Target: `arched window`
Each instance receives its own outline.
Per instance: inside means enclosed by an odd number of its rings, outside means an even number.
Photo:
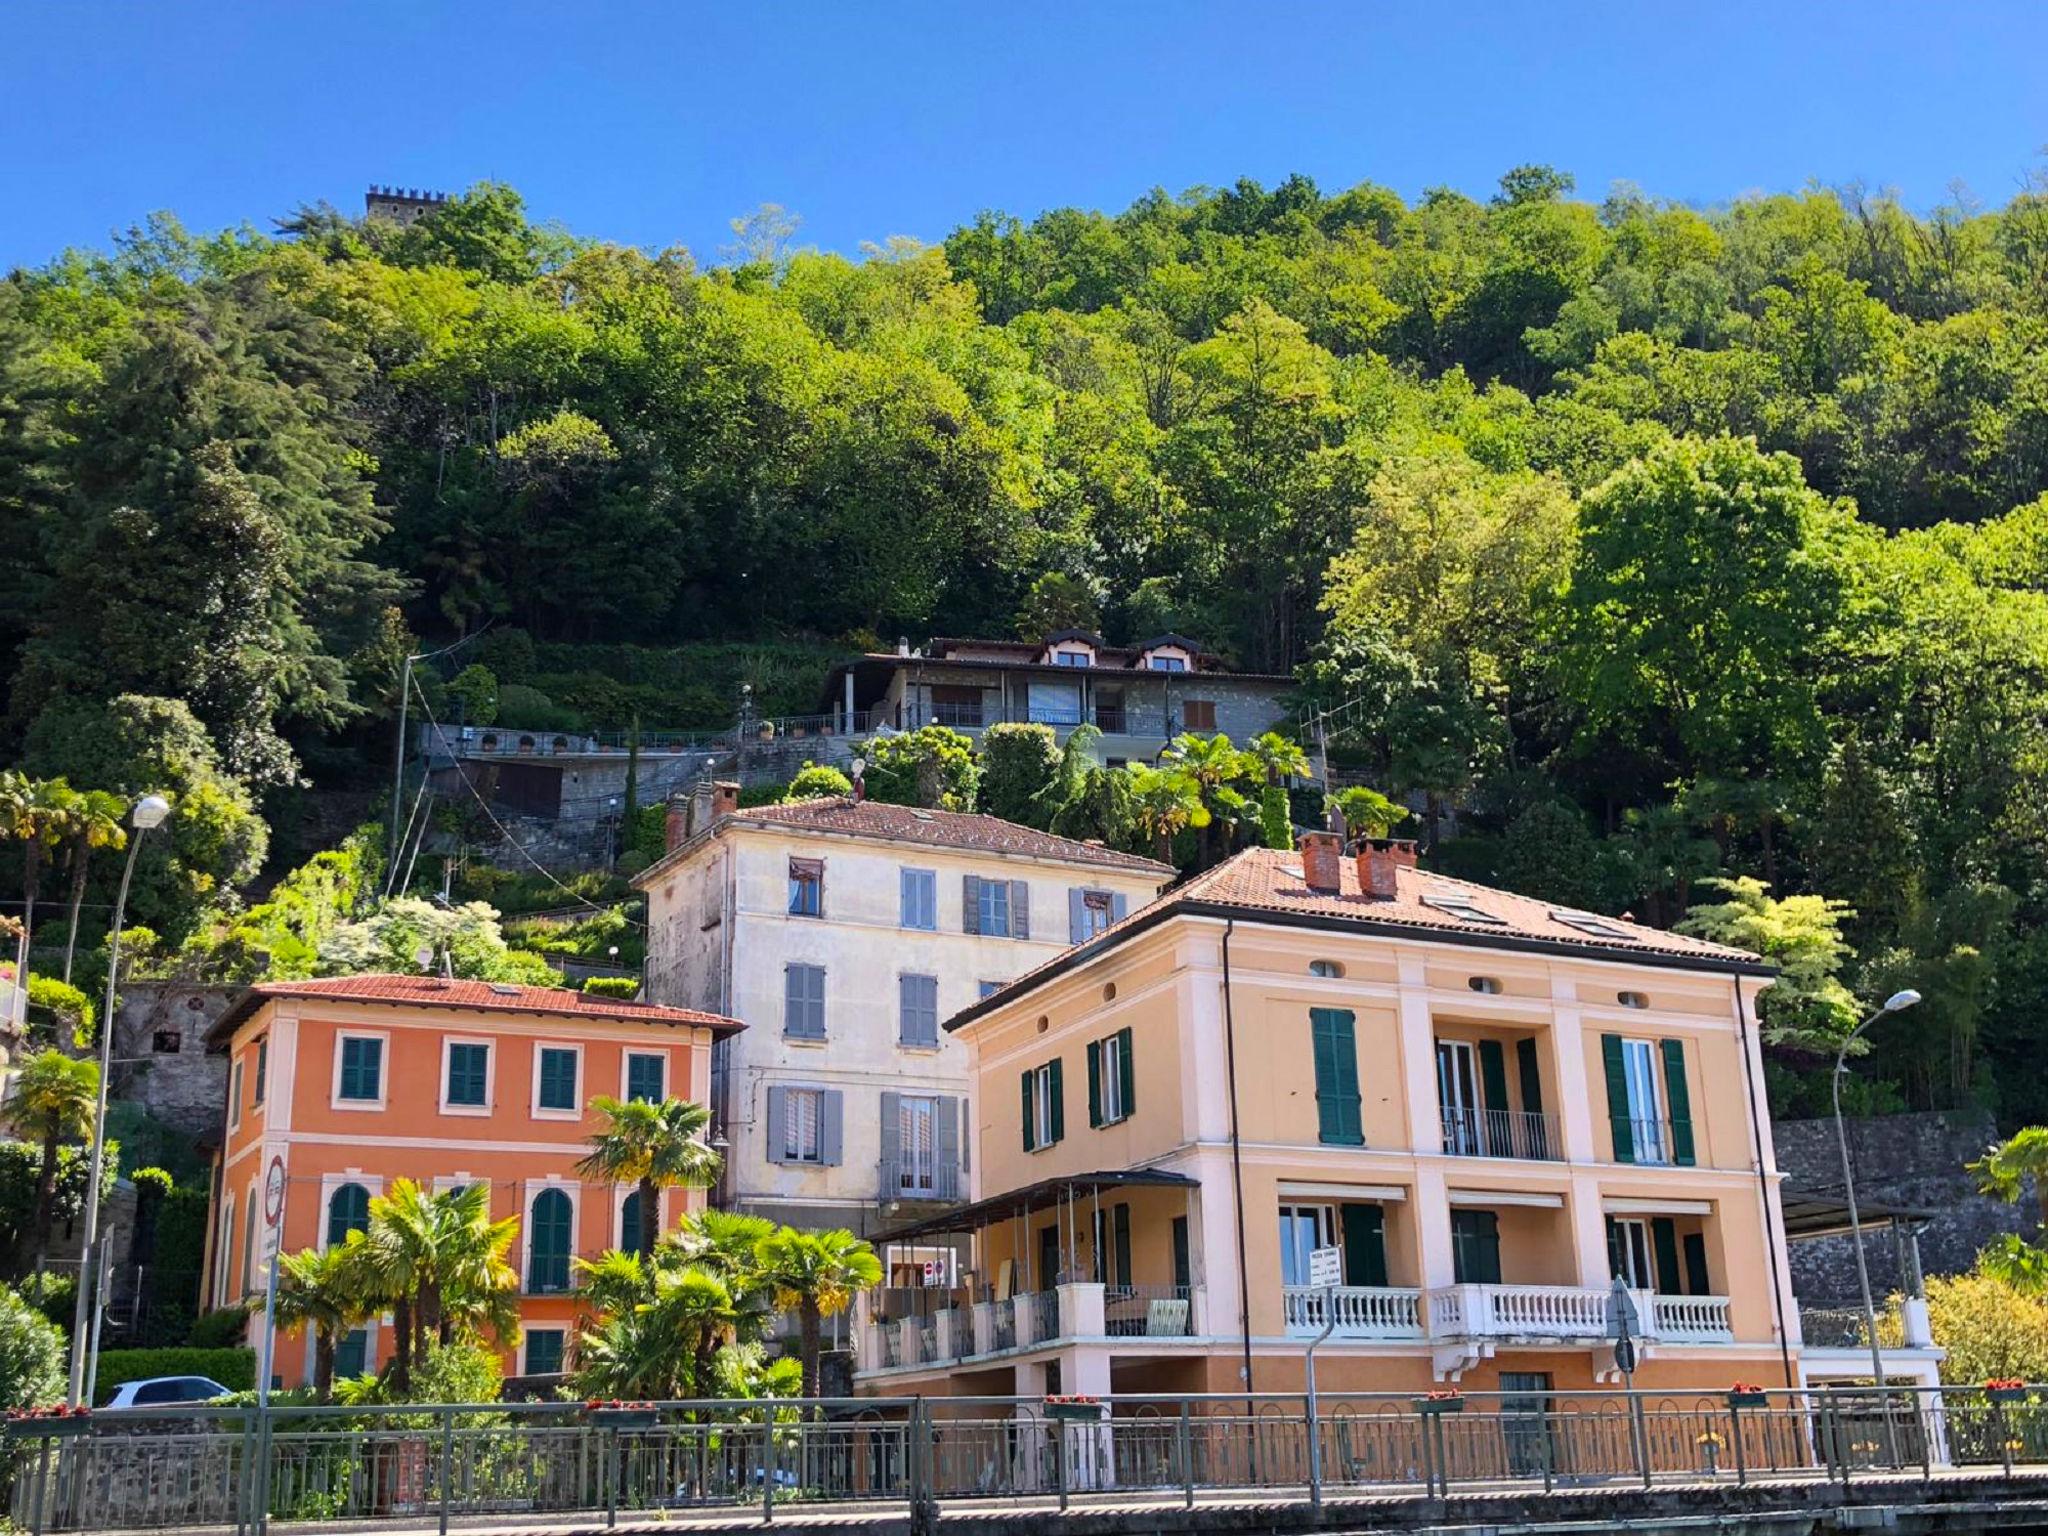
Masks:
[[[326,1240],[329,1247],[343,1243],[350,1231],[367,1231],[369,1195],[365,1187],[352,1181],[336,1187],[329,1197]]]
[[[637,1188],[626,1195],[620,1206],[620,1229],[618,1247],[620,1251],[631,1254],[642,1253],[641,1236],[641,1194]]]
[[[530,1214],[528,1291],[537,1294],[563,1291],[568,1289],[573,1209],[569,1196],[561,1190],[547,1188],[534,1198]]]

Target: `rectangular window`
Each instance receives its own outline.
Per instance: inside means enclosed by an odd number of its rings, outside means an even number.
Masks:
[[[258,1040],[256,1049],[255,1078],[253,1086],[253,1103],[260,1107],[265,1101],[269,1051],[267,1035]]]
[[[1008,936],[1010,929],[1009,882],[997,880],[982,880],[980,884],[978,933],[994,936]]]
[[[785,1035],[792,1038],[822,1040],[826,1037],[825,1014],[825,972],[822,966],[791,964],[785,967]]]
[[[1282,1205],[1279,1209],[1282,1285],[1303,1286],[1309,1285],[1309,1256],[1315,1249],[1336,1246],[1334,1209],[1327,1205]]]
[[[1087,653],[1072,651],[1059,651],[1054,654],[1054,665],[1065,667],[1088,667],[1091,663],[1091,658]]]
[[[790,915],[817,917],[822,915],[822,889],[824,868],[822,860],[791,858],[788,867],[788,880],[789,888],[788,911]]]
[[[938,1018],[937,979],[931,976],[917,975],[899,976],[900,1043],[905,1046],[934,1047],[938,1045]]]
[[[177,1029],[162,1029],[154,1031],[152,1039],[152,1050],[154,1054],[179,1054],[182,1049],[182,1032]]]
[[[660,1054],[628,1052],[626,1056],[626,1097],[628,1101],[660,1102],[666,1095],[665,1069],[666,1057]]]
[[[1069,892],[1070,943],[1080,944],[1102,932],[1123,915],[1126,909],[1123,899],[1110,891],[1077,887]]]
[[[1064,1138],[1062,1063],[1056,1059],[1022,1074],[1023,1147],[1028,1152],[1048,1148]]]
[[[1630,1139],[1636,1163],[1660,1165],[1670,1161],[1662,1109],[1662,1095],[1657,1073],[1658,1062],[1655,1045],[1652,1041],[1629,1038],[1622,1041],[1623,1064],[1630,1124]]]
[[[781,1161],[814,1164],[822,1162],[822,1091],[808,1089],[791,1089],[786,1091]]]
[[[938,1163],[939,1101],[936,1097],[903,1095],[897,1098],[898,1188],[907,1195],[928,1196],[938,1192]]]
[[[900,925],[905,928],[932,931],[937,930],[937,886],[936,873],[928,869],[905,868],[900,871]]]
[[[1149,661],[1149,669],[1164,672],[1184,672],[1188,669],[1186,661],[1179,657],[1154,655]]]
[[[1088,1047],[1088,1062],[1091,1126],[1098,1128],[1117,1123],[1129,1117],[1135,1107],[1135,1089],[1131,1031],[1127,1028],[1105,1038],[1091,1042]]]
[[[341,1063],[338,1098],[345,1101],[358,1102],[378,1102],[382,1099],[381,1074],[383,1041],[377,1038],[361,1037],[344,1037],[340,1043]]]
[[[1216,702],[1209,700],[1183,699],[1182,704],[1182,728],[1189,731],[1214,731],[1216,727]]]
[[[1621,1163],[1692,1165],[1695,1160],[1695,1144],[1686,1074],[1684,1042],[1676,1037],[1652,1041],[1605,1034],[1601,1040],[1614,1158]]]
[[[245,1067],[243,1061],[237,1060],[234,1065],[231,1076],[230,1105],[230,1126],[237,1126],[241,1123],[243,1111]]]
[[[956,728],[980,728],[984,722],[983,690],[979,686],[936,685],[931,688],[932,715],[935,723]]]
[[[1330,1144],[1361,1146],[1364,1142],[1353,1014],[1349,1010],[1311,1009],[1310,1014],[1320,1141]]]
[[[1027,707],[1030,722],[1072,727],[1082,723],[1080,686],[1076,683],[1065,683],[1032,681],[1027,686]]]
[[[488,1101],[489,1046],[483,1044],[455,1042],[448,1045],[445,1102],[448,1106],[485,1107]]]
[[[1497,1214],[1490,1209],[1453,1209],[1451,1219],[1455,1282],[1462,1284],[1501,1284],[1500,1250]]]
[[[1028,940],[1031,936],[1029,885],[1026,881],[1000,881],[969,875],[963,877],[963,932]]]
[[[578,1054],[574,1049],[559,1047],[542,1047],[539,1052],[537,1107],[546,1110],[573,1111],[579,1107],[578,1084]]]
[[[528,1328],[524,1332],[526,1350],[525,1373],[531,1376],[559,1374],[563,1368],[565,1330]]]
[[[1607,1231],[1611,1274],[1622,1279],[1632,1289],[1656,1289],[1656,1284],[1652,1261],[1652,1253],[1649,1222],[1641,1219],[1609,1217]]]

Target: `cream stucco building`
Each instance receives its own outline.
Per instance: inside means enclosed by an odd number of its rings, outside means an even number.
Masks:
[[[842,1226],[864,1232],[970,1197],[973,1175],[969,1132],[976,1119],[965,1044],[947,1037],[940,1023],[1006,982],[1146,905],[1173,874],[1164,864],[985,817],[834,798],[739,811],[729,785],[672,812],[670,851],[635,879],[649,899],[648,997],[682,1007],[708,998],[750,1024],[745,1045],[721,1046],[713,1061],[713,1092],[727,1151],[720,1202],[804,1226]]]
[[[1609,1318],[1618,1276],[1640,1347],[1636,1384],[1653,1389],[1797,1384],[1801,1335],[1790,1288],[1754,1012],[1770,969],[1749,954],[1435,875],[1415,867],[1412,843],[1368,843],[1347,855],[1333,834],[1308,833],[1298,853],[1251,849],[949,1020],[948,1031],[974,1050],[973,1118],[981,1200],[897,1231],[902,1241],[966,1234],[966,1273],[948,1294],[870,1304],[858,1335],[860,1388],[877,1393],[1301,1391],[1304,1341],[1334,1326],[1318,1360],[1325,1389],[1416,1391],[1451,1384],[1532,1396],[1619,1380]]]

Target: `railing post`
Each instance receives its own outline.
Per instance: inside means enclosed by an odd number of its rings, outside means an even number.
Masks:
[[[441,1480],[439,1508],[439,1536],[448,1536],[452,1473],[452,1459],[454,1411],[452,1407],[444,1407],[442,1413]]]
[[[38,1469],[34,1484],[34,1512],[32,1518],[32,1536],[42,1536],[45,1522],[45,1510],[48,1497],[50,1460],[52,1442],[48,1436],[41,1438]]]
[[[602,1430],[605,1463],[606,1523],[608,1528],[616,1526],[620,1465],[617,1430],[608,1425]]]
[[[763,1445],[761,1463],[763,1510],[763,1523],[771,1523],[773,1519],[776,1470],[776,1450],[774,1438],[774,1399],[770,1398],[764,1403],[763,1432]]]
[[[1184,1507],[1192,1509],[1194,1505],[1195,1480],[1192,1458],[1190,1403],[1185,1397],[1180,1400],[1177,1434],[1184,1498]]]
[[[1056,1416],[1051,1416],[1050,1420],[1055,1442],[1055,1471],[1059,1508],[1063,1513],[1068,1509],[1069,1501],[1067,1455],[1067,1421]]]
[[[1746,1458],[1744,1449],[1740,1410],[1732,1394],[1729,1400],[1729,1414],[1731,1427],[1730,1446],[1737,1475],[1738,1486],[1746,1486]],[[1766,1407],[1766,1423],[1768,1427],[1768,1407]]]

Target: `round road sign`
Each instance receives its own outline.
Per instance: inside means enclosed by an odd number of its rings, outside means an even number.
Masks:
[[[281,1220],[285,1203],[286,1175],[284,1162],[280,1154],[272,1159],[266,1178],[264,1207],[267,1224],[275,1227]]]

